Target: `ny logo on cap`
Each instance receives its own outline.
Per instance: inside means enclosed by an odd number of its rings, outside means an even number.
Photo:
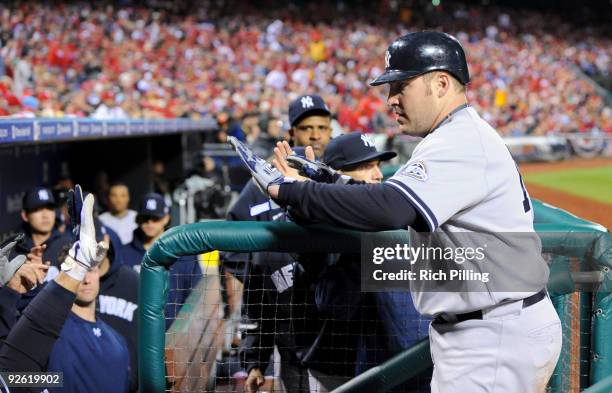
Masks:
[[[391,55],[388,49],[385,54],[385,68],[389,68],[390,67],[390,63]]]
[[[368,135],[362,134],[361,137],[361,139],[366,147],[375,147],[375,145],[372,139]]]
[[[154,199],[148,199],[146,203],[146,209],[149,210],[153,210],[153,211],[157,210],[157,201]]]
[[[314,105],[314,103],[311,96],[305,96],[301,98],[301,102],[302,106],[304,109],[313,107]]]
[[[38,196],[40,200],[42,200],[46,201],[50,199],[50,197],[48,191],[43,189],[38,191]]]

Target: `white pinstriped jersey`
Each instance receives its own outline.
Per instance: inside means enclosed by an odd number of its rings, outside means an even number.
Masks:
[[[440,313],[462,313],[489,307],[509,299],[521,299],[541,289],[547,281],[549,269],[541,254],[541,242],[533,227],[533,210],[516,165],[499,134],[477,114],[473,108],[467,107],[456,112],[439,127],[423,139],[415,149],[409,162],[400,168],[386,183],[400,191],[420,213],[427,223],[430,231],[446,233],[469,232],[490,235],[499,240],[494,249],[503,251],[486,256],[494,266],[491,270],[505,280],[514,280],[517,290],[494,291],[488,283],[476,291],[471,286],[467,291],[451,292],[426,291],[420,282],[413,283],[411,290],[417,310],[426,315],[436,315]],[[503,235],[513,232],[522,234],[518,237]]]

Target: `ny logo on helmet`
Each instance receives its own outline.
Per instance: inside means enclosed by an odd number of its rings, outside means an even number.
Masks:
[[[390,61],[391,55],[388,49],[385,54],[385,68],[389,68],[390,66]]]
[[[301,98],[301,103],[303,108],[310,108],[314,106],[314,104],[313,100],[311,96],[305,96]]]

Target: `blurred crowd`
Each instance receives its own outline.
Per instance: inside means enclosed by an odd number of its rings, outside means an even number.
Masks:
[[[283,8],[239,1],[202,2],[182,12],[161,7],[75,3],[20,3],[0,8],[0,116],[32,117],[157,118],[215,116],[220,123],[243,120],[247,115],[284,120],[286,102],[302,94],[316,92],[322,95],[343,129],[392,134],[395,122],[385,103],[386,89],[368,87],[368,82],[382,70],[385,47],[399,35],[413,30],[443,28],[457,37],[466,49],[472,77],[468,97],[480,114],[504,135],[541,134],[552,132],[612,132],[612,110],[596,86],[582,75],[609,82],[612,48],[606,27],[578,26],[558,16],[533,11],[455,4],[435,7],[429,2],[414,1],[403,7],[392,1],[351,7],[341,1],[322,5],[289,3]]]

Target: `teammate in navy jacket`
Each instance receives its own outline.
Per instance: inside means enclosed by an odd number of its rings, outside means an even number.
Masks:
[[[130,364],[128,345],[122,335],[117,332],[96,315],[96,300],[99,290],[99,267],[88,271],[78,290],[76,299],[72,309],[50,354],[47,368],[47,372],[63,372],[63,388],[50,388],[49,392],[72,392],[76,393],[85,392],[129,392]]]

